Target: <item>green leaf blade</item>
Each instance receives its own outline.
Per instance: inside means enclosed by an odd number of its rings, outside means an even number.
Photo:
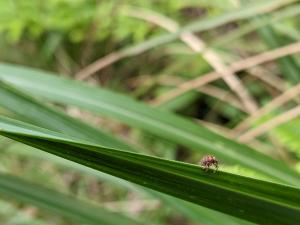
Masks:
[[[282,163],[266,156],[245,145],[236,142],[221,136],[205,128],[200,125],[169,112],[153,108],[122,95],[110,91],[89,86],[82,83],[73,81],[50,75],[50,74],[36,70],[31,70],[20,67],[14,67],[2,64],[0,67],[0,78],[35,96],[47,99],[50,101],[58,102],[63,104],[74,105],[92,112],[116,119],[126,124],[139,128],[155,135],[184,146],[196,151],[207,152],[215,155],[221,159],[229,163],[234,162],[265,174],[279,181],[293,185],[300,186],[300,175]]]
[[[300,219],[300,190],[292,187],[234,175],[222,172],[216,173],[209,173],[205,172],[198,166],[147,156],[139,154],[116,150],[90,145],[67,138],[50,132],[49,136],[47,130],[36,128],[15,121],[2,118],[0,126],[2,127],[1,134],[24,143],[62,157],[127,180],[158,191],[223,212],[251,221],[263,224],[293,224]],[[24,127],[23,131],[20,128],[16,131],[8,126],[5,128],[2,124],[12,124],[12,126]],[[33,129],[32,135],[24,131],[26,129]]]
[[[13,198],[19,201],[28,203],[39,207],[56,214],[72,219],[72,220],[95,225],[101,224],[112,225],[120,224],[137,225],[143,224],[127,217],[117,213],[111,212],[107,210],[82,201],[77,200],[71,197],[49,189],[31,183],[11,175],[5,174],[0,174],[0,195],[1,195],[7,198]]]

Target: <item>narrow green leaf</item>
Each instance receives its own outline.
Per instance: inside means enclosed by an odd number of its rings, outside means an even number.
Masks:
[[[300,220],[300,190],[292,187],[235,175],[223,172],[215,173],[206,172],[197,166],[189,164],[152,157],[134,153],[106,148],[87,144],[81,141],[77,141],[61,134],[3,117],[0,120],[0,133],[5,136],[40,149],[98,170],[127,180],[158,191],[166,193],[191,202],[251,221],[267,225],[272,224],[293,225]]]
[[[300,134],[300,119],[295,119],[293,120],[281,125],[275,129],[274,130],[273,132],[274,134],[280,142],[290,150],[294,152],[299,158],[300,156],[300,138],[299,140]]]
[[[77,138],[81,138],[90,142],[108,147],[115,148],[120,148],[130,150],[134,150],[134,148],[125,143],[102,131],[98,129],[88,125],[61,112],[52,108],[48,107],[29,96],[19,92],[19,91],[9,85],[6,84],[0,80],[0,106],[10,111],[19,116],[22,120],[29,121],[33,124],[42,127],[46,128],[50,130],[61,132]]]
[[[17,143],[6,150],[11,153],[33,158],[39,159],[50,161],[56,165],[64,168],[68,168],[72,170],[75,170],[81,173],[87,174],[102,181],[108,182],[110,184],[137,192],[144,196],[154,197],[161,200],[163,202],[168,206],[175,210],[176,213],[181,213],[192,221],[205,225],[252,225],[250,222],[233,217],[226,214],[197,205],[185,201],[168,195],[135,185],[127,181],[93,169],[82,165],[48,153],[41,151],[37,151],[29,146],[25,146],[21,143]]]
[[[115,140],[111,137],[107,138],[107,134],[103,133],[87,124],[78,121],[61,112],[52,109],[22,92],[19,91],[7,84],[0,81],[0,104],[6,109],[18,115],[23,120],[29,121],[33,124],[51,130],[66,134],[78,139],[82,138],[87,141],[108,147],[121,148],[120,141]],[[247,222],[239,220],[237,223],[231,216],[224,215],[216,211],[209,210],[199,206],[195,207],[188,206],[184,207],[175,208],[191,219],[206,225],[209,224],[213,225],[230,224],[244,224]],[[135,186],[114,177],[66,160],[59,160],[56,156],[55,161],[65,165],[66,166],[71,165],[73,169],[76,169],[90,174],[110,182],[113,182],[126,187],[149,195],[153,197],[153,192],[150,192],[146,189],[137,188]],[[183,202],[170,196],[164,196],[162,200],[172,207],[178,205],[182,205]],[[47,161],[53,159],[47,153]],[[127,144],[123,144],[123,149],[127,148]],[[157,193],[154,196],[160,198]],[[220,218],[216,222],[215,217]],[[127,150],[133,149],[132,147]],[[36,154],[36,152],[31,152]]]
[[[97,207],[86,202],[81,201],[74,199],[74,198],[40,186],[10,175],[0,173],[0,196],[7,198],[12,198],[22,202],[29,203],[49,211],[56,214],[66,217],[75,221],[85,223],[97,225],[101,224],[110,225],[124,224],[133,225],[142,224],[123,215],[117,213],[111,212],[103,208]]]
[[[233,217],[223,213],[217,212],[208,208],[194,204],[189,202],[174,198],[170,198],[170,196],[161,193],[155,192],[154,195],[157,195],[162,201],[166,202],[174,208],[181,212],[185,215],[201,224],[210,225],[219,225],[224,224],[229,225],[227,224],[234,225],[253,225],[253,223],[248,221],[242,220],[235,217]]]
[[[300,78],[299,71],[300,69],[293,57],[289,56],[284,57],[277,60],[279,64],[282,73],[291,84],[297,84],[300,82]],[[271,26],[267,26],[260,29],[259,28],[259,33],[265,42],[267,46],[271,47],[273,49],[277,48],[285,44],[285,41],[282,40],[277,33]],[[259,19],[258,22],[260,21]]]
[[[191,91],[193,92],[188,92],[173,99],[157,107],[162,110],[174,111],[186,108],[188,106],[197,99],[200,95],[199,93],[195,91],[196,92]]]
[[[35,96],[38,96],[58,103],[73,105],[86,109],[92,112],[101,114],[122,121],[122,122],[141,129],[160,137],[192,149],[196,151],[206,152],[214,154],[227,163],[234,162],[265,174],[282,182],[294,185],[300,185],[300,181],[299,174],[289,168],[283,163],[270,158],[254,150],[247,146],[226,138],[211,131],[198,124],[167,111],[152,108],[144,104],[137,102],[130,98],[107,90],[89,86],[82,83],[65,79],[61,77],[53,76],[46,73],[35,70],[26,69],[22,67],[11,66],[2,64],[0,67],[0,78]]]
[[[285,36],[285,37],[295,41],[300,41],[300,32],[296,26],[286,26],[286,24],[284,23],[276,23],[278,24],[274,24],[273,27],[277,32]],[[297,59],[296,60],[297,62]]]
[[[221,36],[221,37],[217,39],[219,40],[213,41],[212,46],[215,47],[221,47],[229,44],[236,39],[241,37],[247,34],[265,26],[273,24],[281,20],[285,19],[299,15],[300,11],[300,4],[296,4],[283,9],[265,16],[260,18],[259,22],[251,21],[248,23],[229,33]]]

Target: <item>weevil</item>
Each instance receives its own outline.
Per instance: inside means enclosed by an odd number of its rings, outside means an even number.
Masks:
[[[215,156],[210,155],[206,155],[201,159],[200,164],[205,171],[209,171],[207,170],[213,165],[215,167],[215,171],[218,171],[219,166],[219,162],[216,158]]]

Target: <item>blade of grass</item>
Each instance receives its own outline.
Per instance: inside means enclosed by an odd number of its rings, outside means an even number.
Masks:
[[[169,112],[149,107],[125,96],[103,89],[93,87],[77,82],[54,76],[49,76],[44,72],[40,72],[19,67],[4,65],[0,65],[0,77],[34,96],[38,96],[53,101],[65,104],[74,105],[90,111],[114,118],[132,126],[143,129],[148,132],[173,142],[187,147],[195,151],[206,152],[214,154],[224,161],[237,163],[249,168],[263,173],[273,178],[292,185],[300,185],[299,174],[292,170],[282,163],[266,156],[245,145],[236,142],[210,131],[202,126]]]
[[[176,210],[176,213],[181,213],[188,218],[197,223],[200,223],[206,225],[249,225],[253,223],[233,217],[226,214],[197,205],[175,198],[171,196],[160,193],[131,183],[125,180],[101,172],[93,169],[51,154],[41,151],[37,151],[29,146],[25,146],[20,143],[15,143],[19,146],[11,146],[7,151],[7,152],[24,156],[26,157],[35,158],[39,160],[46,160],[51,162],[60,167],[78,171],[78,172],[92,176],[113,185],[134,191],[144,196],[154,197],[160,200],[165,203],[170,207]]]
[[[100,146],[90,145],[81,141],[77,141],[61,134],[50,131],[24,123],[2,117],[0,120],[0,133],[5,136],[48,152],[98,170],[127,180],[158,191],[210,208],[241,218],[254,222],[265,224],[274,224],[293,225],[300,220],[300,190],[292,187],[235,175],[223,172],[215,173],[206,172],[194,165],[167,160],[149,156],[101,147]]]
[[[293,84],[298,84],[300,81],[299,71],[300,69],[295,60],[290,56],[285,56],[285,57],[278,59],[278,62],[283,75],[289,81]],[[268,26],[258,30],[258,31],[262,38],[265,42],[267,46],[271,47],[273,49],[277,48],[285,44],[274,29],[270,26]],[[260,19],[256,21],[259,23]]]
[[[193,92],[186,93],[180,96],[177,97],[179,98],[175,98],[170,101],[166,102],[166,104],[160,105],[156,108],[162,109],[160,110],[176,111],[180,109],[182,109],[189,106],[191,103],[195,102],[195,101],[200,95],[197,91]]]
[[[48,107],[29,96],[23,93],[21,93],[17,90],[4,82],[0,80],[0,106],[14,113],[20,118],[25,121],[29,121],[33,124],[42,127],[46,128],[50,130],[61,132],[77,138],[81,138],[90,142],[108,147],[125,149],[131,151],[135,151],[134,147],[132,147],[103,131],[71,117],[53,108]]]
[[[57,110],[52,109],[29,96],[19,91],[7,84],[0,81],[0,107],[1,105],[7,109],[16,114],[23,120],[29,121],[33,124],[42,127],[81,139],[108,147],[121,148],[123,145],[123,149],[131,150],[134,148],[128,148],[127,144],[120,145],[120,141],[116,140],[112,137],[107,138],[107,134],[103,135],[101,131],[81,122],[80,122]],[[212,211],[199,206],[187,209],[181,207],[177,210],[190,218],[192,214],[199,216],[194,216],[190,219],[206,224],[219,225],[224,224],[232,224],[236,223],[241,224],[247,223],[243,221],[234,222],[234,219],[227,215],[223,215],[215,211]],[[97,172],[96,171],[71,162],[66,160],[60,160],[56,158],[56,163],[57,161],[61,164],[66,164],[74,169],[80,170],[108,181],[113,182],[126,187],[126,188],[131,187],[130,188],[148,195],[153,196],[153,192],[150,192],[146,189],[137,188],[130,184],[121,180],[109,175]],[[173,208],[174,205],[182,205],[181,201],[170,196],[164,196],[163,201],[165,202]],[[46,155],[47,162],[51,159],[50,155]],[[215,221],[215,216],[222,218]],[[161,199],[156,193],[154,197],[158,197]]]
[[[273,27],[277,32],[293,40],[300,41],[300,31],[296,28],[298,27],[291,26],[287,26],[283,23],[276,23],[278,24],[274,24]]]
[[[165,202],[166,202],[174,208],[181,212],[185,215],[201,224],[209,225],[213,225],[217,224],[218,225],[224,224],[237,225],[254,225],[254,223],[236,218],[223,213],[217,212],[208,208],[203,207],[189,202],[174,198],[170,198],[168,195],[157,192],[153,194],[156,195]]]
[[[211,46],[216,48],[228,45],[229,44],[235,40],[258,29],[268,25],[273,24],[281,20],[285,19],[299,15],[300,11],[300,4],[296,4],[283,9],[265,16],[260,19],[259,23],[251,21],[250,22],[227,34],[223,35],[216,40],[215,40],[210,44]]]
[[[0,195],[6,198],[11,198],[21,202],[23,202],[37,206],[52,213],[60,215],[75,221],[85,223],[97,225],[101,224],[112,225],[120,224],[137,225],[142,223],[136,221],[130,218],[125,216],[118,213],[111,212],[103,208],[97,207],[86,202],[81,201],[77,200],[72,197],[31,183],[11,175],[5,174],[0,173]]]

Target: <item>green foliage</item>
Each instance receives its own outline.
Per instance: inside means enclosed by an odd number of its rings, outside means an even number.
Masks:
[[[238,163],[254,170],[262,171],[266,174],[281,181],[291,184],[298,185],[299,181],[298,175],[283,164],[255,151],[247,146],[238,143],[212,132],[205,128],[186,119],[166,111],[155,109],[140,103],[126,96],[103,89],[96,88],[59,77],[48,75],[40,71],[34,71],[2,64],[0,67],[0,78],[7,81],[33,95],[48,99],[55,102],[81,107],[95,113],[104,115],[121,121],[132,126],[142,129],[157,136],[178,144],[183,145],[197,152],[202,152],[213,153],[227,161]]]
[[[33,124],[52,130],[94,143],[94,142],[105,146],[130,150],[135,150],[124,143],[122,143],[118,140],[113,138],[97,129],[93,128],[86,124],[80,122],[56,110],[50,108],[27,95],[15,89],[4,83],[0,82],[1,86],[0,93],[0,99],[3,99],[0,104],[11,112],[15,114],[20,118],[25,119]],[[33,149],[30,149],[24,152],[28,155],[28,151],[31,151],[30,156],[54,161],[54,162],[71,168],[90,175],[98,177],[102,180],[110,182],[126,188],[145,193],[149,195],[161,198],[161,196],[157,193],[149,192],[145,189],[144,191],[129,184],[123,181],[118,180],[114,177],[101,173],[97,173],[93,170],[89,170],[88,168],[47,155],[40,154]],[[184,207],[177,207],[178,210],[193,220],[200,221],[204,223],[208,223],[208,221],[215,221],[214,216],[216,213],[204,208],[188,206]],[[173,205],[182,205],[183,203],[176,199],[173,199],[169,196],[163,196],[162,200],[173,207]],[[235,223],[236,219],[233,219],[225,215],[219,214],[218,224],[225,223],[223,224],[231,223]],[[14,152],[20,153],[19,148],[12,148]],[[49,187],[49,178],[46,183]],[[20,154],[24,154],[23,150]],[[241,221],[238,223],[246,223]],[[20,106],[24,106],[21,109]]]
[[[142,22],[123,16],[119,11],[123,6],[118,0],[108,1],[103,1],[99,4],[93,0],[83,1],[85,0],[49,0],[46,5],[38,0],[26,1],[17,0],[15,1],[0,1],[0,13],[3,18],[0,24],[0,30],[6,34],[6,38],[9,42],[14,43],[19,42],[23,35],[35,40],[49,32],[58,34],[66,40],[73,42],[83,42],[88,31],[94,40],[99,41],[111,37],[117,41],[121,41],[127,38],[131,38],[135,41],[142,41],[151,29]],[[132,4],[139,5],[155,9],[161,9],[165,13],[179,9],[184,4],[179,2],[170,0],[166,2],[158,4],[152,1],[147,2],[141,1],[133,1]],[[129,34],[128,32],[132,27],[136,28]]]
[[[300,80],[298,73],[299,69],[299,66],[293,57],[288,56],[281,59],[279,59],[279,64],[282,72],[291,83],[297,84]],[[280,37],[273,29],[272,27],[265,27],[260,30],[261,37],[265,40],[266,44],[272,48],[275,48],[282,45],[284,38]]]
[[[144,155],[106,148],[94,145],[90,145],[85,142],[73,140],[67,136],[28,124],[13,120],[7,119],[3,117],[0,122],[1,134],[8,137],[21,142],[41,149],[48,152],[90,167],[156,190],[202,205],[242,218],[255,222],[266,224],[274,224],[274,222],[278,222],[282,224],[294,224],[294,222],[299,220],[300,210],[299,200],[297,196],[300,196],[300,190],[292,187],[252,179],[222,172],[216,173],[209,173],[196,166],[178,162],[156,158]]]
[[[300,141],[299,137],[300,133],[299,126],[300,128],[300,121],[299,119],[295,119],[276,128],[273,132],[280,141],[283,144],[290,150],[297,154],[298,156],[299,158],[300,156]]]
[[[257,136],[253,133],[253,141],[244,144],[237,141],[239,136],[262,126],[276,115],[286,112],[299,104],[299,99],[295,97],[266,115],[259,116],[245,128],[233,129],[249,116],[241,101],[225,79],[215,80],[198,92],[196,83],[183,84],[186,80],[210,79],[207,73],[248,57],[281,47],[300,40],[298,16],[300,12],[300,5],[298,0],[267,0],[243,1],[223,0],[151,1],[57,0],[42,1],[34,0],[2,0],[0,4],[0,60],[5,63],[0,64],[0,196],[0,224],[39,225],[102,224],[188,224],[221,225],[280,224],[295,225],[300,219],[299,191],[300,179],[299,171],[300,166],[299,119],[295,119]],[[295,54],[278,58],[235,74],[242,84],[239,91],[247,91],[259,109],[287,91],[289,87],[299,84],[298,70],[300,57]],[[202,170],[198,165],[203,154],[213,154],[219,161],[221,169],[217,173]],[[87,77],[87,84],[74,80],[99,58],[106,66]],[[187,86],[195,88],[155,107],[151,106],[152,102],[158,102],[171,90],[178,90]],[[178,23],[178,30],[172,33],[165,29],[169,22]],[[111,64],[104,61],[115,55],[118,59]],[[201,42],[206,46],[202,51]]]
[[[0,174],[0,194],[3,196],[13,198],[23,202],[29,203],[40,207],[50,211],[54,213],[62,215],[70,218],[76,221],[96,225],[100,223],[110,225],[121,224],[129,224],[135,225],[142,224],[131,219],[126,217],[89,204],[85,202],[81,201],[74,200],[71,196],[67,196],[39,186],[30,183],[12,176],[4,174]]]

